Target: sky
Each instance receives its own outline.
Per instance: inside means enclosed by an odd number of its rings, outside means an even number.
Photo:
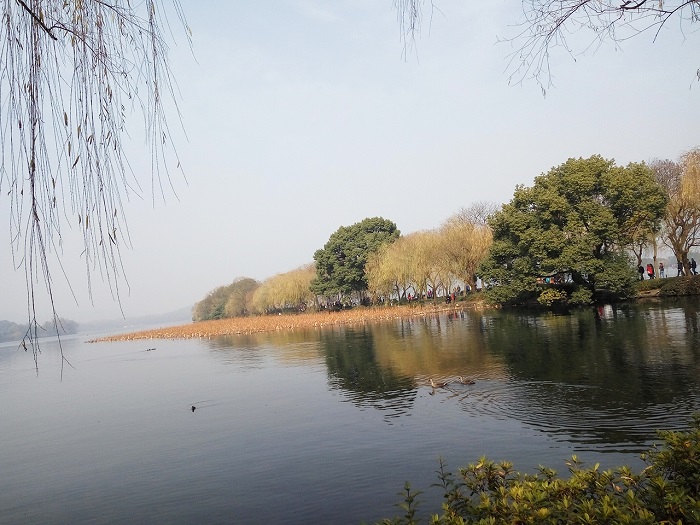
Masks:
[[[135,129],[126,145],[131,165],[147,191],[124,204],[132,247],[121,251],[126,280],[119,285],[119,301],[94,271],[89,294],[79,232],[64,226],[60,257],[66,276],[57,266],[53,272],[54,301],[59,316],[81,322],[164,313],[193,305],[214,289],[242,276],[261,280],[312,262],[314,254],[337,228],[377,215],[394,221],[403,234],[437,227],[449,216],[477,201],[509,202],[517,184],[531,185],[535,177],[570,159],[598,154],[622,164],[659,158],[673,159],[700,143],[700,86],[697,82],[697,35],[685,34],[672,22],[657,36],[646,32],[620,44],[577,48],[575,57],[560,48],[551,50],[553,83],[544,96],[537,82],[509,83],[508,57],[518,48],[501,40],[515,34],[523,13],[520,1],[468,2],[461,0],[434,0],[435,10],[425,3],[422,27],[413,47],[405,49],[392,0],[273,0],[266,2],[197,0],[183,5],[192,36],[192,49],[174,21],[168,59],[177,83],[182,126],[175,111],[168,116],[184,175],[171,171],[172,188],[152,198],[150,192],[150,157]],[[7,227],[1,229],[0,318],[22,323],[27,320],[26,277],[10,256]],[[51,318],[45,297],[39,295],[39,321]],[[9,217],[7,199],[0,198],[0,218]],[[572,35],[573,42],[586,43],[591,35]]]

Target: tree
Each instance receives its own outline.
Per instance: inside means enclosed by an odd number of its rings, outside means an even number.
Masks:
[[[331,298],[340,298],[350,296],[353,292],[361,295],[368,287],[365,272],[365,266],[369,256],[381,247],[384,243],[393,242],[400,236],[400,232],[392,221],[377,217],[365,219],[348,227],[343,226],[333,233],[322,249],[317,250],[314,254],[314,259],[316,263],[316,277],[310,287],[315,294]]]
[[[266,313],[272,311],[293,308],[299,310],[305,310],[309,305],[313,304],[314,296],[310,289],[312,281],[316,274],[315,266],[311,263],[297,269],[266,279],[254,293],[252,300],[254,310],[259,313]]]
[[[413,250],[411,252],[413,259],[413,266],[414,278],[419,296],[427,295],[429,291],[434,299],[436,298],[440,289],[444,287],[444,283],[441,281],[438,261],[438,257],[440,246],[440,241],[438,233],[434,230],[416,232],[412,237]]]
[[[447,220],[440,229],[441,249],[447,270],[475,290],[478,267],[483,262],[487,255],[492,242],[492,233],[490,227],[482,223],[479,218],[477,223],[460,213]]]
[[[194,305],[192,317],[193,321],[198,321],[219,319],[247,315],[251,310],[251,303],[254,291],[261,285],[257,281],[251,278],[243,277],[239,277],[233,281],[230,285],[219,287],[208,294],[205,298]]]
[[[665,191],[669,200],[663,222],[663,242],[672,249],[677,259],[683,266],[686,275],[690,275],[690,264],[688,256],[689,251],[694,247],[700,246],[700,192],[697,184],[700,179],[700,149],[696,148],[682,156],[679,162],[656,159],[650,163],[657,181]]]
[[[400,300],[405,299],[411,288],[416,292],[421,292],[415,278],[415,259],[414,254],[415,244],[414,240],[415,234],[398,238],[395,242],[382,245],[379,250],[370,255],[365,268],[365,272],[368,284],[368,289],[373,296],[374,303],[380,298],[388,299],[394,296]]]
[[[549,280],[552,286],[567,292],[567,301],[574,303],[589,303],[602,292],[624,297],[635,278],[625,252],[640,235],[657,230],[667,202],[664,192],[656,182],[650,169],[643,164],[631,164],[626,167],[616,167],[614,161],[593,156],[587,159],[572,159],[536,178],[533,187],[518,186],[512,200],[490,219],[489,223],[493,229],[494,242],[488,258],[481,266],[482,277],[490,288],[488,292],[491,298],[499,303],[520,304],[535,299],[544,289],[542,285]]]
[[[43,282],[56,319],[51,283],[52,273],[47,254],[61,245],[62,226],[67,222],[81,231],[88,283],[95,268],[106,279],[118,300],[121,277],[120,247],[128,242],[122,199],[141,189],[140,182],[131,176],[122,141],[128,113],[135,109],[143,115],[146,140],[151,150],[153,171],[150,187],[161,190],[168,181],[167,153],[172,146],[163,103],[174,98],[163,33],[169,24],[161,0],[134,3],[127,0],[85,0],[79,1],[18,0],[1,3],[0,41],[4,42],[0,54],[0,143],[2,147],[0,190],[9,196],[11,209],[10,226],[13,258],[24,268],[27,284],[30,327],[26,336],[33,341],[37,335],[34,283]],[[175,14],[185,23],[179,0],[173,0]]]
[[[467,207],[461,208],[454,217],[464,222],[479,226],[488,226],[488,218],[500,209],[500,205],[494,202],[486,201],[477,201]]]
[[[250,278],[240,278],[233,283],[229,288],[229,294],[224,306],[224,317],[230,318],[248,315],[251,311],[251,305],[253,294],[260,285],[260,283],[254,279]]]

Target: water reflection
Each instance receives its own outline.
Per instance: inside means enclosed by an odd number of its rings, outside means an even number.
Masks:
[[[369,327],[362,327],[358,329],[344,328],[324,331],[321,335],[320,340],[323,348],[330,381],[332,388],[343,390],[351,402],[359,407],[370,406],[385,412],[385,421],[404,415],[410,414],[416,394],[416,383],[413,377],[396,373],[393,369],[382,364],[377,358],[377,353],[373,330]]]
[[[292,332],[276,332],[256,334],[247,334],[219,337],[203,340],[203,342],[222,363],[243,368],[257,369],[264,368],[271,357],[270,352],[275,351],[273,358],[276,362],[297,365],[318,363],[322,361],[320,345],[318,339],[318,332],[311,330],[300,330]]]
[[[462,375],[477,381],[469,389],[455,383],[441,392],[443,401],[458,403],[469,416],[514,419],[583,450],[642,452],[655,438],[656,429],[683,427],[689,414],[700,409],[698,394],[699,346],[697,301],[691,300],[668,306],[654,303],[583,311],[570,315],[538,315],[501,312],[461,312],[451,315],[399,320],[357,330],[336,330],[322,333],[320,338],[333,388],[343,389],[355,404],[393,411],[394,416],[409,414],[418,390],[428,385],[431,378],[444,379]]]
[[[512,380],[509,389],[511,400],[501,408],[508,417],[515,417],[555,435],[565,434],[565,438],[597,445],[608,443],[615,447],[619,444],[636,449],[644,449],[657,428],[678,426],[685,423],[688,414],[699,407],[697,393],[697,351],[687,345],[688,338],[693,339],[692,319],[697,317],[692,308],[660,308],[654,305],[614,308],[612,314],[601,318],[596,312],[586,311],[567,316],[532,316],[504,315],[493,319],[485,335],[492,353],[503,356],[505,366]]]
[[[346,327],[212,339],[204,342],[220,362],[243,369],[264,369],[272,359],[276,364],[324,366],[330,390],[342,393],[343,399],[362,410],[369,408],[381,411],[385,422],[413,414],[417,398],[424,394],[436,394],[436,403],[453,403],[468,417],[516,421],[581,450],[639,452],[647,449],[659,428],[684,427],[690,413],[700,410],[698,393],[700,362],[699,302],[695,299],[670,302],[654,302],[579,311],[570,315],[558,315],[492,311],[459,311],[356,327]],[[431,378],[438,382],[454,380],[459,375],[476,382],[469,387],[455,382],[437,391],[429,388]]]
[[[468,311],[352,327],[199,340],[84,344],[69,338],[63,348],[74,366],[60,377],[60,350],[47,342],[41,357],[41,373],[37,375],[30,356],[12,347],[0,347],[0,443],[1,523],[268,523],[357,523],[395,514],[396,493],[407,478],[421,491],[427,508],[438,508],[443,494],[430,488],[438,455],[459,467],[482,456],[515,461],[517,470],[531,470],[538,464],[560,468],[571,452],[608,467],[632,463],[654,438],[654,429],[686,426],[688,415],[700,409],[700,339],[697,300],[632,305],[560,316]],[[446,380],[461,375],[476,381],[473,385],[452,384],[432,391],[429,380]]]

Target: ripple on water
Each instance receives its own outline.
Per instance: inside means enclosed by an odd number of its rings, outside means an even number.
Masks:
[[[561,384],[545,382],[507,380],[480,380],[475,386],[449,392],[448,397],[457,399],[463,410],[473,417],[489,417],[499,420],[516,420],[532,428],[545,433],[556,441],[569,443],[577,450],[586,450],[640,453],[646,451],[657,439],[658,429],[686,428],[691,413],[700,410],[700,403],[697,397],[690,398],[677,402],[672,406],[665,404],[632,405],[623,402],[603,404],[596,410],[588,402],[584,408],[576,401],[582,397],[588,398],[605,397],[605,393],[600,387]]]

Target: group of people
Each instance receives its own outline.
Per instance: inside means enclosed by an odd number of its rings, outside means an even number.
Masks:
[[[655,272],[654,265],[650,263],[646,264],[646,272],[649,279],[655,279]],[[697,275],[697,264],[694,258],[691,258],[690,264],[690,268],[692,275]],[[679,259],[677,262],[677,276],[685,275],[684,268],[682,263]],[[661,279],[666,277],[664,264],[660,261],[659,266],[659,275]],[[644,280],[645,269],[641,264],[638,269],[640,280]]]

